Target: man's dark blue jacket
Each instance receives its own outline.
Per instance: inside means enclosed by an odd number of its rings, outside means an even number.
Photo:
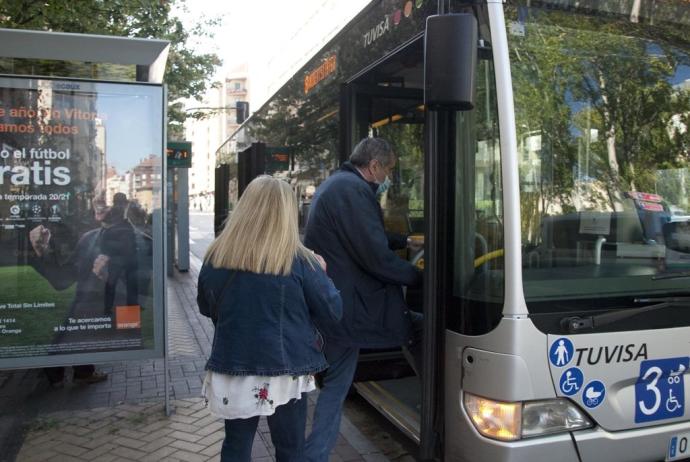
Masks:
[[[397,256],[392,250],[401,244],[388,237],[384,229],[383,215],[375,193],[377,185],[366,181],[352,164],[346,162],[341,168],[318,187],[313,199],[305,235],[305,245],[323,257],[327,263],[327,272],[340,292],[343,303],[343,319],[339,322],[318,320],[318,326],[326,340],[343,346],[377,348],[400,346],[411,337],[411,325],[401,286],[421,284],[421,273],[413,265]]]

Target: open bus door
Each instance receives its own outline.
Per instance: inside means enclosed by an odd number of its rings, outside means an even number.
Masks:
[[[426,232],[428,216],[425,212],[425,197],[429,189],[427,157],[430,141],[440,138],[430,128],[436,126],[436,118],[430,122],[424,106],[423,79],[423,37],[419,37],[382,62],[365,71],[343,86],[341,96],[341,122],[343,126],[340,150],[345,158],[360,139],[367,136],[382,137],[391,143],[398,159],[392,178],[392,185],[380,199],[387,231],[416,236],[423,240]],[[437,430],[432,423],[436,420],[436,397],[443,395],[436,389],[444,383],[437,375],[439,358],[437,345],[443,342],[442,330],[427,337],[434,344],[432,358],[428,360],[420,377],[414,374],[400,351],[362,351],[354,386],[358,393],[375,407],[405,434],[420,444],[424,459],[430,459],[438,453]],[[425,314],[425,324],[439,316],[425,311],[425,295],[421,288],[406,288],[406,300],[410,309]],[[423,254],[401,251],[400,256],[424,269],[425,260]],[[432,289],[431,293],[438,294],[443,292]]]
[[[425,113],[423,105],[423,40],[419,38],[381,63],[365,71],[343,86],[341,90],[341,151],[345,159],[359,140],[368,136],[382,137],[391,143],[398,159],[389,190],[380,197],[386,230],[395,233],[424,236],[424,169]],[[354,385],[356,391],[414,441],[420,442],[421,383],[399,351],[363,350]],[[408,306],[415,311],[422,312],[422,289],[407,289],[406,296]],[[422,265],[424,260],[406,250],[399,253],[402,258],[416,259]]]
[[[425,243],[424,253],[402,255],[424,270],[424,290],[407,288],[406,300],[410,309],[424,313],[423,345],[423,366],[418,378],[415,374],[354,382],[356,390],[407,435],[420,444],[420,459],[431,460],[441,457],[443,440],[444,379],[445,309],[451,285],[449,266],[453,252],[451,248],[454,210],[452,200],[454,184],[453,167],[455,160],[457,111],[471,109],[472,105],[445,104],[449,98],[457,100],[460,92],[472,89],[476,57],[477,31],[473,16],[458,14],[471,35],[450,37],[458,32],[458,24],[444,24],[434,32],[439,43],[458,38],[470,45],[459,56],[461,72],[445,76],[453,81],[450,95],[437,92],[433,94],[435,111],[429,111],[425,104],[424,83],[434,77],[429,65],[438,67],[442,60],[436,52],[435,63],[425,64],[424,36],[417,37],[384,60],[361,73],[343,87],[341,96],[342,150],[344,157],[360,139],[366,136],[382,137],[391,143],[398,159],[391,188],[380,199],[387,231],[419,236]],[[473,96],[473,90],[459,96]],[[362,360],[366,362],[368,354],[362,354]]]

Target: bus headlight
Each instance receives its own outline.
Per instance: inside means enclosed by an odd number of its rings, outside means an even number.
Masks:
[[[573,403],[566,399],[552,399],[548,400],[526,402],[523,404],[522,421],[522,437],[524,438],[549,434],[563,432],[578,430],[591,427],[592,423],[584,413]]]
[[[495,401],[464,392],[464,406],[474,425],[481,434],[487,437],[504,441],[514,441],[519,439],[582,429],[591,427],[592,423],[582,411],[573,403],[568,400],[559,398],[548,400],[510,403]]]
[[[507,441],[511,441],[519,439],[521,434],[520,430],[521,424],[521,403],[510,403],[500,402],[476,396],[469,393],[464,393],[464,404],[467,412],[478,431],[483,435],[492,438]]]

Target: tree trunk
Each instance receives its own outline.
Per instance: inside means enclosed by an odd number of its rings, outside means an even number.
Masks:
[[[641,6],[641,0],[634,0],[634,2],[631,9],[630,18],[630,22],[634,23],[638,23],[639,21],[640,12]]]

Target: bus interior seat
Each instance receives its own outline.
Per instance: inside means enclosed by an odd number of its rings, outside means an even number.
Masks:
[[[662,227],[662,231],[665,243],[668,248],[675,251],[685,253],[690,253],[690,222],[667,222]]]
[[[581,225],[582,214],[577,212],[560,215],[545,216],[542,221],[542,242],[537,251],[539,255],[539,261],[548,261],[550,266],[572,266],[592,260],[592,250],[597,239],[601,237],[606,239],[603,247],[602,256],[606,255],[606,250],[614,248],[618,244],[645,244],[645,235],[642,223],[636,210],[629,211],[607,212],[600,212],[611,220],[607,232],[582,232]],[[578,249],[586,249],[590,258],[582,258]],[[588,212],[590,217],[592,212]]]

